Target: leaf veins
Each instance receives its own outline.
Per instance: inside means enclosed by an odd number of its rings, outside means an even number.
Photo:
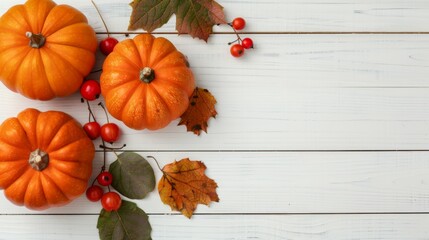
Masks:
[[[214,96],[206,89],[199,88],[197,87],[192,95],[190,99],[190,103],[187,110],[182,114],[181,119],[178,125],[186,125],[188,131],[192,131],[195,135],[200,135],[201,131],[203,131],[207,133],[208,121],[211,117],[215,118],[217,114],[215,107],[214,107],[217,102]]]
[[[197,37],[206,41],[212,32],[212,29],[215,24],[222,24],[226,23],[222,6],[213,0],[135,0],[130,4],[133,10],[131,15],[128,30],[136,30],[141,28],[149,32],[151,32],[167,23],[168,21],[175,12],[176,15],[176,29],[179,34],[190,34],[193,38]]]
[[[184,215],[189,218],[191,217],[196,209],[198,204],[203,204],[208,205],[212,201],[218,202],[219,200],[218,196],[216,192],[217,184],[213,179],[208,178],[205,174],[206,166],[201,161],[192,161],[187,158],[167,165],[162,169],[163,175],[158,184],[158,190],[162,201],[173,209],[179,211]]]

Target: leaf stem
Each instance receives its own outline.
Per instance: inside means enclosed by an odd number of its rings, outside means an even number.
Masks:
[[[150,158],[154,160],[155,161],[158,168],[163,174],[164,172],[161,168],[156,158],[152,156],[147,156],[147,158]]]
[[[102,16],[100,11],[99,10],[99,9],[93,0],[91,0],[91,2],[95,8],[97,12],[100,17],[105,28],[107,33],[107,36],[110,37],[110,34],[106,24]]]

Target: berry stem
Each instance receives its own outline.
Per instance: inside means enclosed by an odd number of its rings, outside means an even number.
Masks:
[[[110,123],[109,118],[109,117],[105,108],[102,102],[101,102],[97,105],[101,106],[104,111],[105,115],[106,115],[107,123]]]
[[[104,171],[106,167],[106,164],[107,152],[105,148],[101,148],[103,149],[103,162],[102,171]],[[102,142],[102,146],[105,146],[105,143],[103,139]]]
[[[238,43],[241,43],[242,40],[238,33],[232,25],[233,24],[229,23],[228,24],[233,30],[237,37],[238,38],[234,41],[230,43],[228,43],[229,45],[233,43],[238,41]]]
[[[92,187],[95,183],[97,179],[98,178],[94,178],[94,180],[93,180],[91,185]]]
[[[228,43],[228,45],[230,45],[240,40],[238,39],[237,39],[233,41]]]
[[[104,150],[102,151],[106,151],[108,150],[114,153],[119,160],[119,156],[115,150],[120,150],[124,148],[125,146],[126,148],[126,144],[124,144],[120,147],[110,147],[103,145],[98,146]]]
[[[86,100],[87,105],[89,113],[89,121],[87,122],[91,122],[91,115],[92,117],[95,123],[96,122],[97,122],[94,114],[93,113],[88,100]]]
[[[126,148],[126,144],[122,144],[124,145],[120,147],[108,147],[104,145],[100,145],[99,147],[103,149],[114,151],[115,150],[120,150],[124,148],[125,146]]]
[[[99,10],[99,9],[93,0],[91,0],[91,2],[95,8],[97,12],[100,17],[105,28],[107,33],[107,36],[110,37],[110,34],[106,24],[102,16],[100,11]]]
[[[94,70],[90,72],[91,74],[94,73],[100,72],[104,69],[101,68],[101,69]]]

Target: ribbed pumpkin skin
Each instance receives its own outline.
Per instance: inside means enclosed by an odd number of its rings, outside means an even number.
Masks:
[[[25,4],[13,6],[0,18],[0,79],[9,89],[32,99],[47,100],[57,97],[67,96],[78,90],[84,78],[91,70],[95,62],[95,52],[97,48],[97,40],[94,30],[88,25],[86,17],[79,11],[67,5],[56,5],[52,0],[29,0]],[[29,45],[30,40],[26,35],[27,31],[36,34],[41,33],[47,40],[41,48],[34,48]]]
[[[189,104],[189,99],[195,87],[195,83],[193,75],[183,54],[178,51],[171,42],[162,37],[156,38],[149,34],[141,34],[132,39],[128,39],[117,44],[112,53],[108,55],[103,65],[103,71],[100,79],[102,94],[104,96],[107,108],[112,116],[122,121],[129,127],[135,129],[146,129],[154,130],[162,128],[166,126],[173,120],[181,116],[187,108]],[[151,68],[154,72],[155,77],[152,82],[147,83],[140,80],[140,73],[145,66]]]
[[[92,142],[86,135],[79,123],[65,113],[53,111],[43,112],[33,109],[26,109],[16,117],[5,120],[0,127],[0,188],[5,190],[4,192],[7,198],[14,203],[35,210],[41,210],[51,207],[65,205],[86,191],[88,181],[92,173],[92,161],[94,157],[94,146]],[[40,171],[33,169],[29,163],[30,153],[39,149],[49,154],[49,162],[47,167]]]

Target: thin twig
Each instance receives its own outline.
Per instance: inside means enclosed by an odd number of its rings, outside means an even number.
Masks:
[[[230,45],[235,42],[238,41],[239,44],[241,44],[242,40],[238,33],[232,25],[233,24],[228,23],[228,24],[233,30],[237,37],[237,40],[236,40],[232,42],[228,43],[228,45]]]
[[[106,166],[106,162],[107,152],[105,148],[101,148],[103,149],[103,164],[102,171],[104,171]],[[105,143],[103,139],[102,140],[102,146],[105,146]]]
[[[91,115],[94,120],[94,122],[97,122],[94,114],[93,113],[88,100],[86,100],[87,106],[88,106],[89,114],[89,122],[91,122],[90,116],[91,118]]]
[[[93,0],[91,0],[91,2],[95,8],[97,12],[100,17],[100,19],[101,19],[104,26],[106,30],[108,37],[110,37],[110,34],[106,24],[102,16],[100,11],[99,10],[97,6]]]
[[[109,118],[109,117],[105,108],[102,102],[101,102],[97,105],[101,106],[104,111],[105,115],[106,115],[107,123],[110,123]]]

